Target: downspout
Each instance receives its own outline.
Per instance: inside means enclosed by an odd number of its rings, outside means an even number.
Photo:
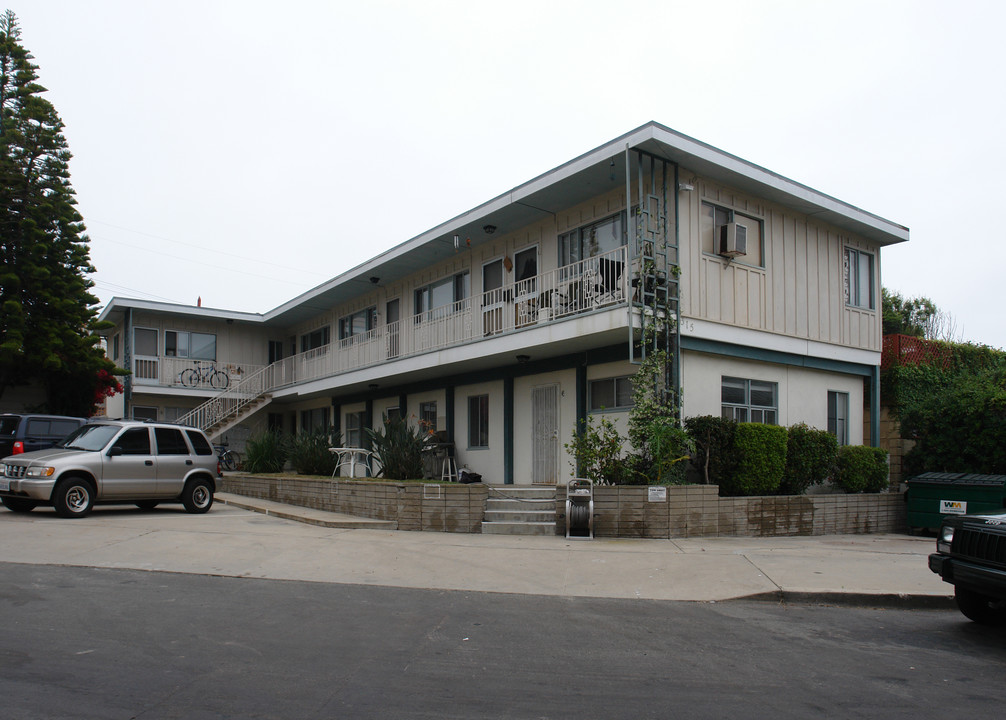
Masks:
[[[872,447],[880,447],[880,417],[881,413],[880,404],[880,366],[872,366],[870,380],[870,443]]]
[[[124,367],[130,372],[124,377],[123,388],[123,417],[128,418],[132,416],[131,412],[133,369],[133,346],[132,309],[126,307],[124,319],[123,348],[123,361]]]

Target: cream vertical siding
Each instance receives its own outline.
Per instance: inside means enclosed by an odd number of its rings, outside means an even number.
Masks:
[[[880,253],[876,246],[768,202],[755,199],[697,177],[689,179],[695,190],[679,193],[680,211],[681,286],[682,312],[685,316],[828,343],[876,351],[880,351],[881,337],[879,302]],[[701,204],[705,201],[761,219],[763,223],[764,267],[747,264],[744,257],[731,261],[718,255],[702,252],[700,232]],[[844,249],[848,245],[874,254],[875,310],[862,310],[846,306],[844,298]]]

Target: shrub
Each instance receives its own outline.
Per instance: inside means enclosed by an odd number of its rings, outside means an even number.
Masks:
[[[288,445],[285,437],[274,431],[268,431],[251,437],[246,444],[243,465],[244,470],[253,473],[276,473],[282,471],[288,455]]]
[[[775,493],[779,488],[785,469],[788,432],[785,427],[755,423],[738,423],[734,435],[734,446],[737,457],[737,463],[733,476],[724,484],[720,484],[720,495],[765,495]]]
[[[870,492],[879,492],[887,487],[889,470],[887,462],[887,451],[880,448],[861,446],[844,446],[839,449],[834,481],[837,486],[849,493]]]
[[[649,484],[685,484],[690,455],[694,450],[694,443],[686,430],[677,425],[676,421],[668,417],[655,418],[649,425],[646,443],[646,452],[642,459],[648,466],[643,471]]]
[[[428,434],[420,428],[411,428],[405,419],[390,419],[385,415],[382,430],[367,430],[374,450],[381,464],[381,469],[378,474],[390,479],[406,480],[423,478],[422,451]]]
[[[597,482],[604,482],[612,484],[623,484],[632,481],[633,473],[630,469],[630,463],[625,462],[622,457],[622,439],[612,421],[603,417],[596,421],[591,415],[579,432],[574,432],[571,442],[565,445],[565,449],[573,455],[572,465],[574,472]]]
[[[734,447],[734,439],[737,423],[730,419],[710,415],[692,417],[685,420],[685,427],[695,445],[695,458],[693,462],[702,475],[704,483],[722,485],[728,483],[735,473],[736,457]]]
[[[331,476],[335,470],[336,458],[328,448],[341,445],[341,437],[339,432],[331,433],[327,431],[299,432],[292,440],[290,444],[289,458],[294,468],[298,474]]]
[[[804,423],[799,423],[788,428],[788,434],[785,471],[779,490],[781,494],[803,494],[810,485],[821,483],[833,473],[837,458],[838,446],[836,437],[827,431],[811,428]]]

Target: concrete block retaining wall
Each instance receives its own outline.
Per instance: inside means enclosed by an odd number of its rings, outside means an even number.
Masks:
[[[479,484],[431,485],[407,483],[359,481],[337,478],[331,480],[295,477],[225,476],[221,489],[226,492],[316,509],[396,522],[398,530],[422,530],[473,533],[480,533],[488,487]]]
[[[747,497],[719,497],[717,485],[667,486],[665,499],[655,502],[650,500],[650,488],[643,486],[600,486],[594,488],[595,514],[595,536],[606,537],[672,538],[679,537],[728,536],[758,537],[903,532],[907,531],[907,509],[902,495],[894,493]],[[557,499],[557,528],[565,532],[565,496],[562,492]]]
[[[717,485],[668,486],[663,500],[653,501],[647,486],[595,486],[595,536],[604,537],[671,538],[714,536],[741,536],[754,537],[907,532],[907,509],[902,494],[895,493],[719,498]],[[225,476],[221,488],[226,492],[329,511],[393,521],[399,530],[427,530],[451,532],[480,533],[489,488],[479,484],[432,485],[355,480],[249,476]],[[556,534],[565,534],[565,490],[560,487],[556,503]]]

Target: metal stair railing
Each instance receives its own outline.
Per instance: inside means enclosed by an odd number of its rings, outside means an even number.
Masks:
[[[205,431],[214,426],[238,416],[243,408],[259,399],[274,386],[273,380],[276,366],[281,363],[274,363],[243,379],[238,383],[226,389],[179,418],[176,423],[197,427]]]

